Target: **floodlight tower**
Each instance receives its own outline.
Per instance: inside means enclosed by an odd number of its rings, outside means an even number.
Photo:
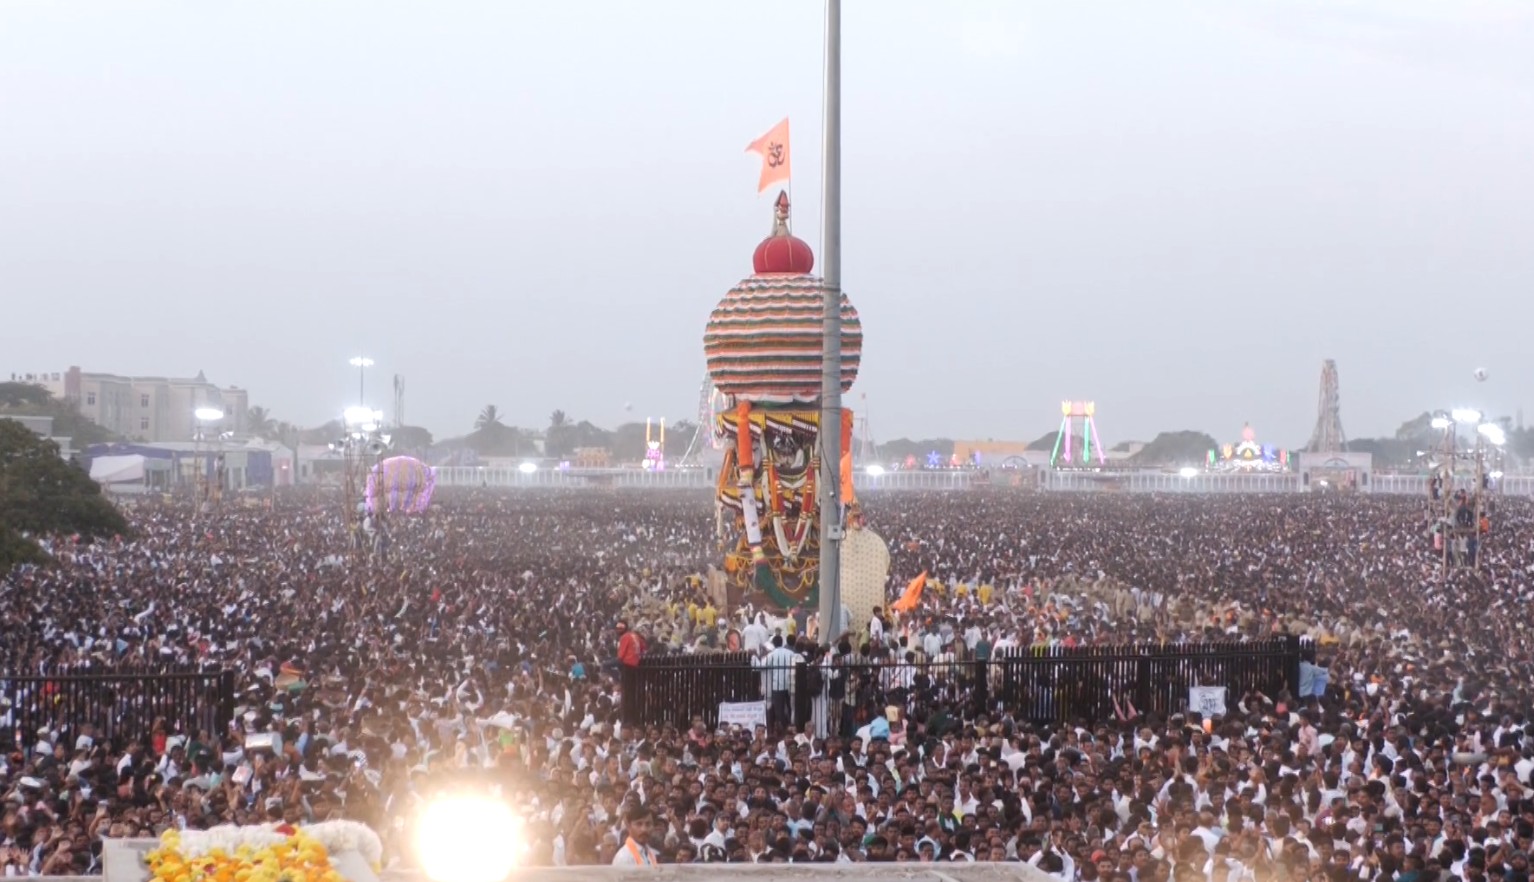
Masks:
[[[1083,467],[1090,466],[1095,452],[1098,465],[1105,465],[1106,459],[1095,425],[1095,401],[1061,401],[1062,419],[1050,460],[1051,467],[1059,467],[1062,461],[1067,466],[1078,465]],[[1080,438],[1078,453],[1075,442],[1076,436]]]
[[[381,433],[384,412],[362,406],[351,406],[342,412],[343,436],[331,445],[331,449],[342,455],[344,465],[342,495],[344,521],[351,532],[354,550],[362,550],[361,533],[367,476],[373,462],[385,452],[392,440],[389,435]]]
[[[217,426],[225,417],[225,413],[221,408],[210,406],[199,406],[194,411],[195,426],[194,443],[194,457],[197,469],[196,490],[199,512],[221,499],[222,480],[223,476],[221,464],[215,468],[215,474],[219,481],[217,490],[212,483],[209,474],[209,464],[206,460],[208,452],[207,444],[210,428],[216,438],[219,434]]]
[[[1456,408],[1448,412],[1435,415],[1430,425],[1444,434],[1439,462],[1433,476],[1443,508],[1439,531],[1443,538],[1441,545],[1441,576],[1446,579],[1451,569],[1477,569],[1487,532],[1483,527],[1491,510],[1489,491],[1492,478],[1486,467],[1488,458],[1495,455],[1507,440],[1503,425],[1484,421],[1481,411],[1471,408]],[[1457,477],[1462,460],[1469,466],[1469,485],[1461,485]],[[1471,444],[1462,448],[1459,437],[1461,426],[1471,429]]]
[[[363,356],[354,356],[349,359],[348,363],[352,366],[357,367],[359,371],[359,405],[365,404],[365,370],[375,364],[374,360],[369,357]]]
[[[879,463],[878,446],[873,434],[866,401],[866,393],[860,393],[860,411],[857,417],[857,426],[858,450],[854,460],[867,463],[871,466]]]

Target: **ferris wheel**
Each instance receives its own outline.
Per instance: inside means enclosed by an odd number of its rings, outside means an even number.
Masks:
[[[704,449],[719,449],[721,444],[714,429],[717,416],[721,409],[727,406],[725,396],[717,390],[710,376],[705,375],[700,386],[697,416],[697,428],[679,464],[696,464]]]

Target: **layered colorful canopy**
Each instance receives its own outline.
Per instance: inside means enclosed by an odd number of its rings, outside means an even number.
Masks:
[[[725,295],[712,313],[703,339],[709,373],[718,389],[732,400],[771,405],[810,405],[819,400],[821,379],[823,328],[823,289],[820,278],[807,275],[761,274],[747,278]],[[842,392],[849,390],[858,375],[863,335],[859,316],[844,293],[841,299],[842,321]]]

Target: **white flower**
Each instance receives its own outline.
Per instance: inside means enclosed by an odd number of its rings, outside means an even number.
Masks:
[[[382,858],[382,842],[378,834],[366,825],[353,821],[329,821],[302,828],[304,833],[317,841],[331,853],[338,853],[346,851],[356,851],[371,864],[378,864]]]
[[[289,837],[277,830],[276,823],[256,826],[223,825],[204,831],[185,830],[180,836],[180,852],[188,858],[203,857],[217,850],[232,855],[243,845],[258,850],[280,843]],[[383,849],[380,837],[369,826],[353,821],[332,821],[299,828],[302,832],[332,855],[354,850],[373,866],[381,862]]]

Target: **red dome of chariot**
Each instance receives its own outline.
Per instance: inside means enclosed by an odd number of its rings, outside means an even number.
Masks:
[[[729,291],[712,313],[703,339],[708,370],[717,389],[734,400],[773,405],[803,405],[816,403],[820,394],[823,332],[824,287],[820,278],[810,275],[815,259],[810,247],[788,231],[789,204],[785,193],[780,193],[776,203],[773,233],[758,246],[753,256],[754,274]],[[844,292],[841,298],[842,336],[842,392],[848,391],[855,381],[860,363],[862,332],[859,316]]]
[[[775,231],[758,245],[753,256],[753,271],[757,274],[784,274],[807,275],[814,269],[815,258],[809,245],[787,231],[786,227]]]

